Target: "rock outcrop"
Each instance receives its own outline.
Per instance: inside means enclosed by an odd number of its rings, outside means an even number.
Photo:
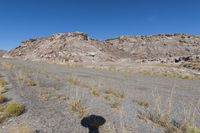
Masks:
[[[137,60],[146,61],[158,61],[162,62],[173,61],[175,62],[177,58],[198,55],[200,55],[200,35],[178,34],[162,34],[146,36],[123,36],[116,38],[101,41],[90,38],[87,34],[80,32],[74,32],[72,33],[65,33],[52,35],[48,37],[32,39],[22,42],[21,46],[14,49],[5,54],[4,57],[14,57],[26,59],[31,60],[37,60],[59,62],[59,63],[66,62],[85,62],[89,63],[94,62],[94,63],[105,62],[118,62],[123,61],[132,62]]]
[[[104,42],[94,40],[89,38],[86,34],[79,32],[76,32],[72,33],[65,33],[52,35],[48,37],[44,38],[32,39],[25,41],[22,42],[22,45],[10,51],[6,54],[5,53],[4,57],[19,57],[24,59],[33,60],[47,61],[54,62],[62,63],[65,62],[92,62],[113,60],[111,55],[109,55],[106,53],[101,51],[97,46],[98,45],[104,45]]]

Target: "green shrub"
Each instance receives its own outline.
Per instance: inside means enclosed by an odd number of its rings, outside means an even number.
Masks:
[[[184,133],[200,133],[200,128],[196,127],[193,123],[183,123],[185,124],[181,123],[180,128],[183,132]]]
[[[24,106],[16,102],[11,102],[7,104],[4,111],[6,113],[13,116],[18,116],[23,113],[24,109],[25,109]]]

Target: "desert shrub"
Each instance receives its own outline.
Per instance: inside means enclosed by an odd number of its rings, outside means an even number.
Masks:
[[[141,106],[147,108],[149,107],[149,102],[147,100],[139,99],[134,99],[133,102],[136,103]]]
[[[36,86],[36,83],[31,79],[29,79],[26,81],[28,86]]]
[[[94,87],[92,88],[90,88],[90,93],[96,96],[100,96],[100,93],[98,89]]]
[[[180,78],[187,79],[193,79],[194,77],[195,76],[191,75],[187,74],[189,75],[180,75]]]
[[[25,109],[24,106],[14,101],[15,102],[11,102],[7,104],[4,110],[4,112],[8,114],[13,116],[17,116],[23,113],[24,109]]]
[[[180,128],[183,132],[184,133],[200,133],[200,128],[197,127],[191,123],[187,122],[189,123],[182,124],[180,127]]]
[[[80,117],[83,117],[86,111],[86,107],[84,107],[80,100],[72,100],[72,102],[71,100],[69,104],[71,107],[72,111],[79,113]]]

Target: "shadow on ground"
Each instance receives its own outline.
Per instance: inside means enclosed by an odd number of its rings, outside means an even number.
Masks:
[[[81,125],[84,127],[88,128],[89,129],[89,133],[99,133],[99,127],[103,125],[103,123],[104,125],[106,121],[105,118],[101,117],[103,116],[89,115],[91,116],[88,116],[82,119],[81,121]]]

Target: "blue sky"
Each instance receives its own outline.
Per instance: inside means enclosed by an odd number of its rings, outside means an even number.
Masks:
[[[0,48],[8,50],[19,45],[22,40],[37,37],[41,37],[56,33],[63,32],[80,31],[88,33],[92,37],[98,39],[105,39],[122,35],[144,35],[162,33],[182,33],[199,34],[200,30],[200,0],[0,0]]]

